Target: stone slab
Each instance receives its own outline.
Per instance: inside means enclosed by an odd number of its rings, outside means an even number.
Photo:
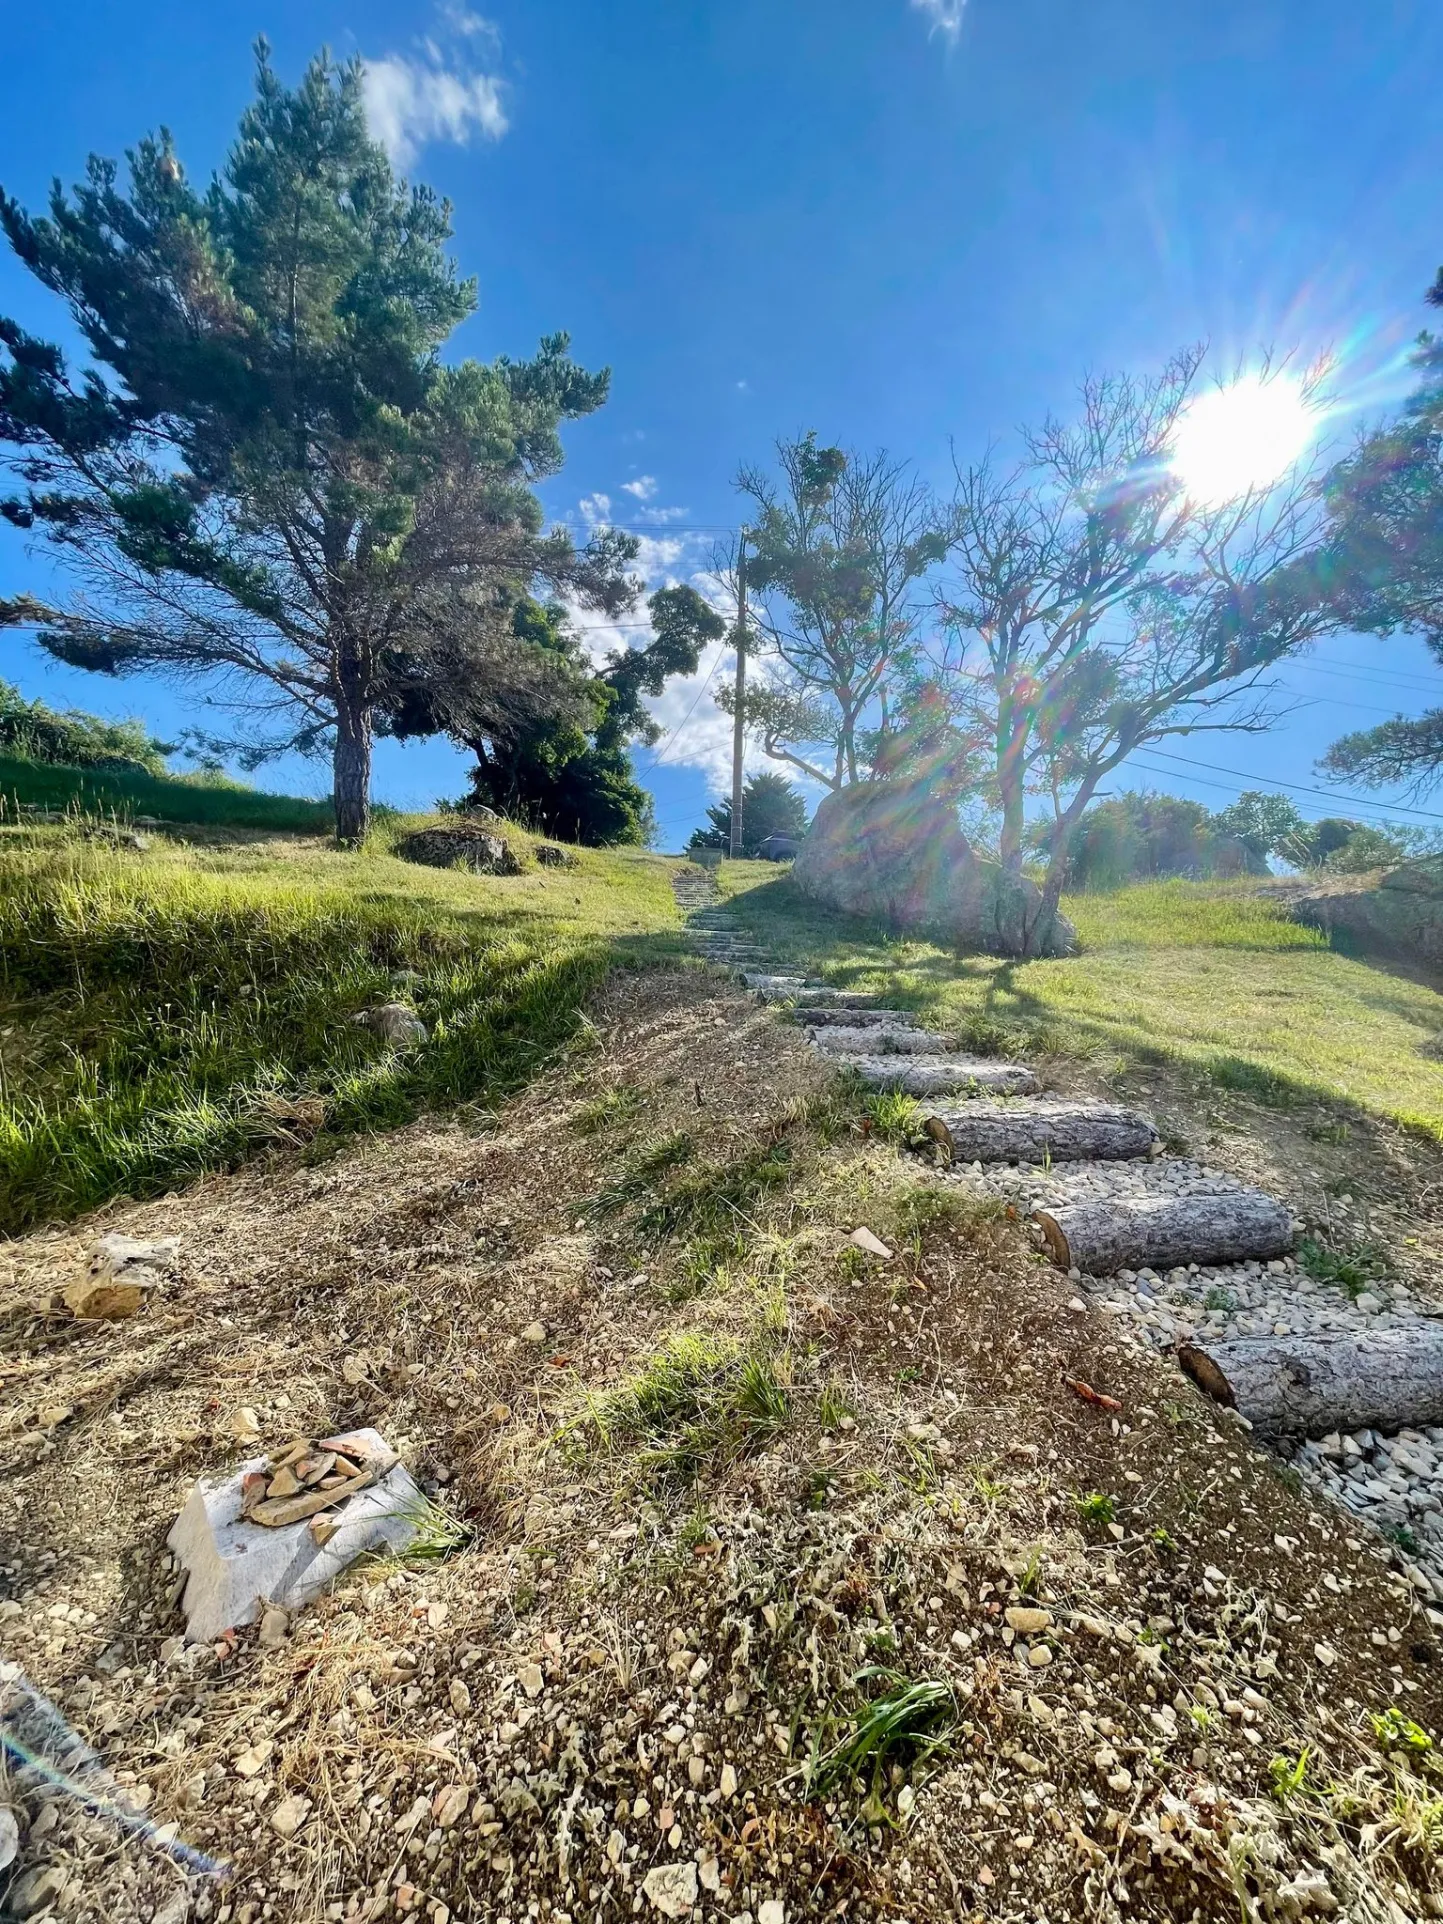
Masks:
[[[264,1468],[267,1459],[258,1456],[227,1475],[200,1479],[193,1487],[166,1543],[188,1574],[182,1601],[188,1639],[202,1642],[256,1621],[269,1603],[294,1611],[323,1593],[361,1554],[403,1551],[417,1533],[426,1500],[409,1472],[398,1462],[381,1479],[322,1516],[339,1527],[326,1543],[317,1543],[308,1520],[272,1529],[241,1518],[244,1476]],[[368,1454],[389,1449],[377,1430],[366,1428],[347,1433],[346,1439],[366,1446]]]

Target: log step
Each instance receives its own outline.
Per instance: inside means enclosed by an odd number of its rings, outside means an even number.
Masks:
[[[879,1014],[887,1019],[866,1025],[847,1024],[843,1017],[833,1024],[816,1026],[811,1036],[812,1044],[825,1054],[873,1056],[890,1054],[940,1056],[953,1054],[961,1048],[959,1038],[940,1032],[902,1026],[891,1020],[889,1012],[869,1011],[868,1015]]]
[[[880,1007],[841,1009],[822,1007],[801,1007],[790,1012],[794,1020],[812,1029],[876,1027],[904,1028],[917,1023],[919,1019],[914,1012]]]
[[[1285,1206],[1260,1190],[1241,1187],[1219,1193],[1136,1195],[1035,1208],[1033,1217],[1043,1232],[1052,1259],[1063,1269],[1074,1267],[1094,1276],[1108,1276],[1123,1268],[1164,1270],[1193,1263],[1206,1266],[1280,1257],[1293,1249],[1291,1214]]]
[[[1331,1433],[1373,1429],[1387,1431],[1443,1425],[1443,1327],[1429,1321],[1415,1326],[1343,1337],[1258,1337],[1180,1346],[1179,1359],[1186,1373],[1210,1396],[1238,1410],[1264,1436],[1319,1438]]]
[[[1157,1136],[1151,1121],[1141,1113],[1112,1105],[1063,1100],[1010,1103],[973,1102],[964,1107],[931,1112],[924,1125],[926,1132],[948,1148],[954,1161],[1011,1162],[1122,1160],[1151,1155]]]
[[[1022,1095],[1035,1093],[1039,1086],[1033,1072],[1022,1065],[990,1060],[881,1054],[854,1056],[840,1064],[856,1072],[867,1085],[919,1097],[986,1091],[1003,1095]]]
[[[763,1003],[791,1003],[799,1012],[821,1008],[853,1011],[866,1008],[871,1002],[873,992],[840,990],[821,985],[810,984],[787,978],[763,978],[751,990]]]

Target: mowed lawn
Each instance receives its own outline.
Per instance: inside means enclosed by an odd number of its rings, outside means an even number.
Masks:
[[[1081,953],[1072,959],[1021,963],[953,953],[933,943],[894,940],[849,918],[819,914],[790,884],[756,864],[726,864],[721,879],[739,914],[781,955],[810,961],[830,979],[848,986],[886,988],[889,996],[967,1034],[978,1044],[1018,1053],[1030,1047],[1064,1054],[1181,1061],[1222,1085],[1284,1100],[1292,1093],[1333,1097],[1443,1137],[1443,997],[1424,985],[1332,949],[1321,933],[1297,924],[1253,885],[1162,882],[1073,898],[1063,905],[1080,932]]]

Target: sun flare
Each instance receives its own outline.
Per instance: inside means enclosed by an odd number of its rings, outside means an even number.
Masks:
[[[1171,464],[1190,497],[1206,505],[1218,505],[1277,482],[1305,452],[1319,429],[1319,413],[1297,381],[1282,375],[1251,374],[1200,395],[1182,415],[1172,445]]]

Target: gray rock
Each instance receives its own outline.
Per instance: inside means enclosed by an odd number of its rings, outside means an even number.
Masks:
[[[825,905],[900,929],[920,931],[974,949],[1003,954],[1021,954],[1026,930],[1038,913],[1041,897],[1031,881],[1006,879],[998,866],[977,856],[961,830],[955,807],[918,782],[860,782],[838,791],[822,801],[791,873],[801,892]],[[1075,945],[1075,931],[1059,913],[1045,939],[1034,944],[1035,954],[1067,954]]]
[[[542,866],[551,867],[566,867],[575,866],[577,859],[574,854],[556,844],[538,843],[534,851],[536,861]]]
[[[425,865],[446,868],[461,866],[479,874],[513,876],[521,873],[521,865],[503,837],[469,824],[459,823],[415,831],[401,838],[395,847],[402,859]]]

